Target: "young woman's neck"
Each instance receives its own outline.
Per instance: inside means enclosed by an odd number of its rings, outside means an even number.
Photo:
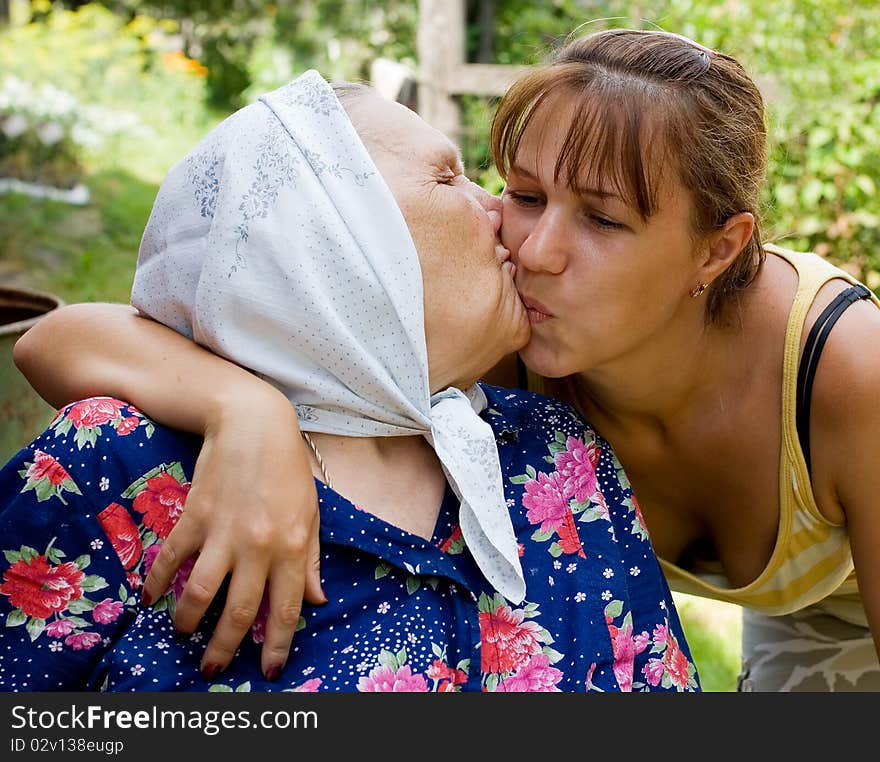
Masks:
[[[718,324],[692,320],[668,326],[662,335],[655,337],[632,352],[604,365],[575,375],[570,381],[576,391],[578,404],[588,417],[592,414],[621,421],[644,423],[665,429],[686,418],[688,411],[703,405],[708,396],[715,398],[746,381],[749,369],[742,364],[743,353],[734,350],[743,335],[736,310],[731,310],[727,320]]]

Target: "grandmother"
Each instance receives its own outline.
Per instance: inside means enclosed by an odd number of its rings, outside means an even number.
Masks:
[[[263,379],[250,387],[286,400],[279,421],[308,442],[319,501],[323,605],[305,604],[292,648],[280,660],[260,663],[259,648],[270,612],[286,607],[269,586],[251,633],[228,668],[204,658],[204,640],[227,612],[219,599],[191,638],[175,637],[171,616],[195,559],[183,566],[169,591],[149,607],[138,606],[139,587],[198,479],[197,458],[208,441],[159,424],[130,402],[108,397],[88,398],[61,409],[53,424],[0,470],[0,532],[4,538],[0,588],[0,690],[154,691],[230,689],[317,691],[558,691],[699,690],[699,682],[677,613],[625,475],[611,449],[569,406],[536,394],[476,384],[487,370],[528,341],[528,320],[513,283],[514,267],[498,240],[494,201],[465,178],[455,146],[411,112],[358,86],[331,87],[315,72],[309,72],[223,121],[171,172],[160,190],[142,242],[132,301],[140,311]],[[224,380],[203,375],[186,379],[194,387]],[[242,441],[241,452],[267,444]]]

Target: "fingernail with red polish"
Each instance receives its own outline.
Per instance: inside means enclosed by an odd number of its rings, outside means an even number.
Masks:
[[[202,666],[201,672],[203,679],[208,682],[214,680],[221,670],[220,665],[209,663]]]
[[[154,602],[152,596],[144,588],[141,593],[140,600],[140,605],[147,607],[151,606]]]
[[[267,669],[265,674],[266,680],[270,682],[275,682],[279,677],[281,673],[282,669],[282,665],[274,665]]]

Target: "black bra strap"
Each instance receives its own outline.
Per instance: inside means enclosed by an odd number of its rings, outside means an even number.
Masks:
[[[806,465],[809,473],[811,466],[809,425],[811,396],[814,378],[821,353],[831,329],[841,315],[849,306],[857,301],[871,297],[871,292],[864,286],[860,284],[849,287],[839,294],[823,311],[809,332],[802,354],[798,372],[796,411],[796,427]]]

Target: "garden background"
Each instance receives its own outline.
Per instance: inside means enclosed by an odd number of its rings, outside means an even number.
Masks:
[[[0,286],[39,289],[68,302],[128,300],[139,241],[158,186],[167,171],[216,121],[308,68],[317,68],[329,79],[369,80],[371,62],[382,56],[417,71],[418,0],[321,0],[268,3],[252,0],[63,2],[0,0]],[[681,33],[738,57],[758,80],[767,101],[770,140],[769,177],[764,202],[766,237],[795,248],[817,251],[876,289],[880,288],[880,5],[874,0],[668,0],[664,2],[595,2],[591,0],[470,0],[467,5],[467,58],[475,63],[532,64],[576,27],[645,26]],[[739,663],[739,609],[680,596],[681,613],[707,691],[733,691]],[[484,98],[464,97],[462,142],[469,174],[489,190],[500,190],[500,181],[489,161],[486,142],[492,103]],[[444,45],[444,30],[436,29],[436,45]],[[34,197],[43,191],[68,200]]]

